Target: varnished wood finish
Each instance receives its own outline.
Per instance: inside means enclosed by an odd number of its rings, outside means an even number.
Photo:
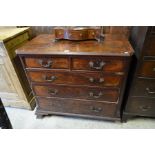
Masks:
[[[125,67],[126,67],[126,61],[125,61],[122,59],[117,58],[113,59],[110,58],[112,57],[96,57],[96,60],[95,57],[90,57],[92,58],[73,58],[72,67],[73,70],[97,70],[105,72],[112,72],[110,73],[117,72],[123,72]],[[90,63],[92,63],[92,67],[91,65]]]
[[[128,41],[122,36],[107,36],[103,42],[92,41],[61,41],[53,42],[53,35],[40,35],[21,48],[16,51],[19,55],[31,86],[37,99],[38,107],[35,114],[39,117],[44,115],[53,114],[77,116],[96,118],[102,118],[114,120],[120,120],[120,107],[122,103],[122,99],[127,75],[130,62],[130,57],[133,53],[133,50]],[[38,64],[38,59],[41,59],[42,65]],[[51,60],[54,64],[49,64]]]
[[[64,40],[56,42],[53,42],[54,38],[54,36],[52,35],[40,35],[35,38],[31,40],[32,41],[28,43],[22,47],[17,50],[16,51],[17,54],[32,55],[43,55],[43,54],[47,56],[48,55],[74,55],[79,55],[81,56],[86,55],[95,56],[93,55],[102,56],[119,56],[123,57],[130,56],[133,54],[133,50],[127,39],[126,40],[124,36],[117,36],[109,35],[105,36],[105,38],[103,42],[91,41],[93,40],[87,41],[70,41]]]
[[[55,39],[60,39],[75,40],[83,40],[96,39],[96,40],[100,39],[101,31],[101,27],[94,27],[82,26],[84,27],[79,26],[79,27],[74,26],[70,27],[72,26],[69,26],[65,27],[55,27],[54,30]]]
[[[69,59],[65,57],[66,58],[62,57],[56,58],[51,57],[47,58],[42,57],[38,58],[25,58],[25,62],[26,68],[40,68],[55,69],[69,69]]]
[[[54,84],[74,85],[91,86],[108,87],[120,87],[123,79],[123,76],[119,75],[114,75],[102,73],[103,72],[96,74],[97,73],[83,72],[85,73],[81,72],[60,72],[59,70],[57,71],[51,71],[53,72],[45,71],[44,72],[38,71],[28,71],[27,74],[28,74],[31,81],[34,82],[38,82]]]
[[[78,116],[83,115],[94,116],[102,116],[100,117],[106,116],[111,117],[115,117],[116,105],[117,104],[105,103],[97,102],[85,100],[75,100],[67,99],[55,98],[51,99],[45,98],[38,98],[39,104],[39,109],[41,109],[44,111],[50,111],[50,114],[60,114],[62,115],[69,114],[67,115],[74,114]]]
[[[33,86],[35,92],[37,96],[48,97],[56,97],[65,98],[82,99],[90,100],[103,101],[112,102],[116,102],[118,101],[119,91],[118,89],[109,89],[92,87],[88,87],[68,86],[59,86],[53,85],[49,86],[34,85],[36,86]]]
[[[132,67],[136,68],[135,73],[132,78],[128,79],[133,82],[129,84],[131,87],[126,91],[130,93],[126,95],[129,96],[127,102],[126,100],[126,105],[123,114],[124,121],[125,121],[132,116],[142,116],[155,117],[155,56],[155,38],[154,27],[133,27],[133,32],[131,36],[131,41],[135,50],[136,57],[137,63],[133,64],[134,66]],[[133,72],[130,73],[133,74]]]

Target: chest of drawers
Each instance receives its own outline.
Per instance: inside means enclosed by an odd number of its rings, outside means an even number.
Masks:
[[[133,79],[130,85],[128,98],[127,99],[125,108],[123,114],[123,120],[125,121],[129,118],[135,116],[140,116],[155,117],[155,32],[155,28],[153,27],[134,27],[132,31],[131,40],[132,44],[135,49],[135,59],[137,63],[132,64],[136,67],[135,74],[134,75],[132,71],[133,77]]]
[[[131,54],[133,54],[133,50],[128,41],[123,36],[119,38],[112,36],[107,36],[103,42],[91,41],[93,40],[85,41],[71,41],[63,40],[55,42],[51,41],[55,38],[51,35],[40,35],[35,38],[24,46],[15,51],[19,56],[36,99],[37,105],[36,116],[40,117],[51,114],[62,115],[77,116],[102,119],[120,120],[120,109],[122,102],[122,97],[124,93],[124,88],[129,67]]]

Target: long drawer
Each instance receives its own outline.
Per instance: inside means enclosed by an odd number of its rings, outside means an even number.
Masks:
[[[126,111],[129,112],[130,112],[137,115],[144,116],[153,116],[151,117],[155,116],[155,98],[151,98],[139,97],[132,97],[130,100],[130,104],[127,104],[127,106]]]
[[[93,57],[91,58],[73,58],[72,61],[72,70],[85,70],[96,71],[113,72],[123,72],[125,68],[126,64],[126,62],[121,59],[114,57],[116,58],[110,57],[96,57],[98,58]]]
[[[155,60],[153,61],[149,60],[151,61],[147,60],[145,62],[144,60],[140,67],[139,72],[139,76],[148,77],[155,78]]]
[[[150,79],[136,78],[135,82],[134,83],[134,87],[132,92],[131,92],[133,96],[140,96],[151,97],[155,97],[155,79]]]
[[[57,97],[66,98],[83,99],[89,100],[104,101],[113,102],[117,102],[119,94],[119,93],[118,89],[103,88],[85,87],[81,87],[65,86],[51,85],[53,86],[45,85],[34,85],[33,88],[37,96],[48,97]]]
[[[53,71],[51,72],[43,71],[45,72],[37,71],[29,71],[27,72],[29,77],[32,82],[36,82],[56,84],[60,84],[75,85],[95,86],[106,87],[119,87],[121,84],[123,80],[123,76],[117,75],[112,75],[101,73],[84,73],[66,72]]]
[[[50,113],[57,114],[63,114],[63,113],[67,114],[90,115],[95,116],[99,116],[113,117],[115,114],[117,105],[115,104],[107,103],[103,103],[91,101],[85,101],[75,100],[67,99],[49,98],[37,98],[38,100],[38,106],[41,110],[50,111]]]

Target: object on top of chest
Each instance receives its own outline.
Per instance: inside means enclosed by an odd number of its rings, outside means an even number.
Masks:
[[[72,26],[74,27],[70,26],[66,26],[68,27],[57,27],[54,29],[55,39],[58,40],[62,39],[73,40],[89,40],[91,39],[99,41],[101,40],[101,37],[103,37],[103,34],[101,34],[101,28],[96,26],[92,27],[88,26]]]

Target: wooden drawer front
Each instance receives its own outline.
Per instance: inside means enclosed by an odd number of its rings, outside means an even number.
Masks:
[[[96,31],[93,30],[89,30],[88,37],[90,39],[99,38],[101,33],[101,32],[96,30]]]
[[[97,73],[99,74],[93,73],[80,73],[62,72],[30,72],[32,71],[28,72],[29,78],[30,76],[31,81],[36,82],[46,82],[54,84],[61,84],[78,85],[94,86],[98,86],[102,87],[104,86],[111,87],[115,87],[120,86],[123,79],[123,76],[113,75],[106,75],[102,73]]]
[[[144,61],[141,66],[140,68],[139,75],[141,76],[155,78],[155,61]]]
[[[145,79],[140,78],[136,79],[136,80],[134,84],[134,88],[132,92],[132,95],[135,96],[142,96],[151,97],[155,97],[155,80],[153,79]]]
[[[28,37],[28,33],[24,33],[24,34],[18,36],[6,42],[5,45],[7,49],[11,49],[18,45],[19,44],[20,44],[25,41],[28,40],[29,36]]]
[[[155,37],[150,37],[146,44],[144,48],[144,52],[143,52],[145,56],[155,56]]]
[[[72,69],[75,70],[88,70],[97,71],[114,72],[121,72],[123,71],[125,66],[125,62],[122,60],[120,60],[116,58],[103,57],[105,58],[96,58],[96,59],[94,58],[90,59],[74,58],[72,60]]]
[[[128,105],[127,110],[128,111],[132,113],[134,113],[138,115],[147,116],[155,116],[155,98],[149,98],[137,97],[133,97]]]
[[[68,58],[60,57],[53,57],[49,58],[25,58],[25,63],[27,68],[39,68],[54,69],[69,69],[69,60]]]
[[[34,87],[34,90],[37,96],[48,97],[56,97],[67,98],[84,99],[91,100],[102,101],[117,102],[118,98],[118,90],[116,89],[110,89],[96,88],[84,87],[80,87],[56,86],[46,86],[36,85],[32,87]]]
[[[114,116],[116,109],[116,104],[106,103],[97,102],[91,101],[82,101],[78,100],[62,99],[52,98],[48,99],[44,98],[39,98],[38,101],[39,101],[38,105],[40,108],[41,109],[46,111],[46,110],[57,114],[58,113],[62,113],[83,115],[103,116]]]

